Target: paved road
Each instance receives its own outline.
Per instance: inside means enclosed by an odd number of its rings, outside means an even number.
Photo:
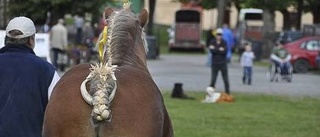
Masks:
[[[183,89],[186,91],[191,91],[204,92],[204,90],[208,85],[210,81],[210,68],[206,66],[206,55],[161,55],[159,60],[148,60],[148,66],[152,76],[154,80],[157,84],[161,91],[171,91],[175,82],[179,82],[183,83]],[[252,92],[257,93],[276,94],[294,96],[313,96],[320,97],[320,75],[311,74],[294,74],[292,83],[280,82],[276,83],[272,83],[267,80],[266,75],[266,68],[262,67],[254,67],[253,82],[252,86],[243,85],[241,81],[242,74],[242,70],[239,63],[233,63],[229,65],[229,77],[231,88],[230,86],[231,91],[236,92]],[[217,82],[216,87],[219,92],[224,90],[221,74],[219,74]]]

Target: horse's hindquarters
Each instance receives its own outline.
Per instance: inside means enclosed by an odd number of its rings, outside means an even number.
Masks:
[[[148,73],[131,67],[120,67],[117,68],[116,74],[118,87],[116,93],[116,95],[111,105],[111,113],[112,115],[111,122],[106,121],[101,123],[99,133],[100,137],[119,137],[123,136],[128,137],[170,137],[172,134],[172,129],[170,120],[165,109],[161,94]],[[83,99],[80,92],[80,85],[89,73],[89,65],[81,65],[73,68],[66,73],[57,84],[53,92],[51,99],[48,104],[45,116],[43,136],[46,137],[91,137],[96,135],[91,119],[92,106],[88,105]]]
[[[85,103],[80,94],[80,86],[81,82],[85,79],[89,72],[90,65],[80,65],[76,66],[67,72],[60,80],[55,87],[47,107],[44,120],[43,136],[46,137],[90,137],[94,135],[94,131],[90,121],[91,107]]]

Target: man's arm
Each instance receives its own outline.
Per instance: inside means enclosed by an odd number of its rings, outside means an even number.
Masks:
[[[285,62],[289,62],[290,61],[292,56],[289,54],[288,54],[284,60]]]
[[[60,77],[56,71],[55,72],[53,78],[50,85],[48,89],[48,100],[50,100],[50,97],[52,93],[53,89],[58,81],[60,80]]]
[[[221,46],[217,49],[217,53],[222,55],[226,55],[227,53],[228,47],[226,41],[222,40],[221,42]]]
[[[277,56],[273,53],[273,55],[272,53],[270,57],[273,61],[274,60],[278,62],[282,62],[282,59]]]
[[[251,52],[251,55],[252,59],[256,59],[255,58],[254,52]]]

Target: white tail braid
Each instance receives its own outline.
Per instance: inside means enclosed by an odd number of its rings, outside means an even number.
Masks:
[[[110,106],[113,99],[114,98],[117,87],[116,78],[114,74],[114,72],[117,66],[113,65],[113,66],[108,63],[102,63],[98,64],[92,65],[91,66],[90,72],[91,71],[87,77],[82,83],[80,88],[81,92],[81,94],[84,99],[88,104],[93,106],[92,114],[93,122],[95,123],[107,120],[108,121],[112,120],[111,119],[111,111]],[[88,92],[86,88],[86,83],[90,81],[90,91],[93,91],[93,96],[91,96]]]

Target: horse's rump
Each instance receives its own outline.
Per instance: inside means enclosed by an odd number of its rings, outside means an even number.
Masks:
[[[148,17],[147,11],[143,9],[138,16],[129,11],[129,7],[125,6],[126,8],[114,13],[112,9],[107,9],[106,12],[110,25],[106,26],[104,30],[103,37],[99,46],[101,49],[105,49],[105,43],[108,47],[106,52],[98,52],[102,55],[100,65],[107,69],[91,68],[89,64],[75,66],[64,75],[55,87],[47,107],[44,123],[44,137],[135,137],[169,137],[173,136],[171,123],[160,92],[153,80],[147,68],[146,61],[146,46],[143,26],[147,23]],[[105,108],[111,113],[107,119],[102,119]],[[102,107],[95,106],[96,102],[102,103]],[[114,99],[110,91],[115,91]],[[113,87],[118,87],[113,90],[109,90]],[[102,114],[95,115],[98,111]],[[100,53],[106,53],[106,57]],[[79,92],[86,90],[90,93],[84,92]],[[94,93],[97,96],[91,97]],[[94,102],[95,97],[98,101]],[[98,72],[95,76],[94,72]],[[85,84],[80,85],[87,82],[86,87]]]
[[[90,126],[81,126],[84,125],[91,125],[90,116],[91,112],[91,108],[82,98],[79,88],[81,83],[86,77],[89,73],[90,64],[81,64],[83,65],[78,65],[74,67],[70,70],[65,73],[64,75],[56,85],[54,89],[47,107],[45,115],[44,124],[44,131],[43,136],[48,137],[57,137],[55,136],[64,137],[67,133],[77,136],[81,137],[90,136],[94,134],[94,132]],[[80,129],[83,134],[79,134],[78,135],[79,131],[71,130],[65,130],[62,128],[70,129],[74,128],[75,129]],[[83,120],[83,118],[88,118],[87,120]]]

